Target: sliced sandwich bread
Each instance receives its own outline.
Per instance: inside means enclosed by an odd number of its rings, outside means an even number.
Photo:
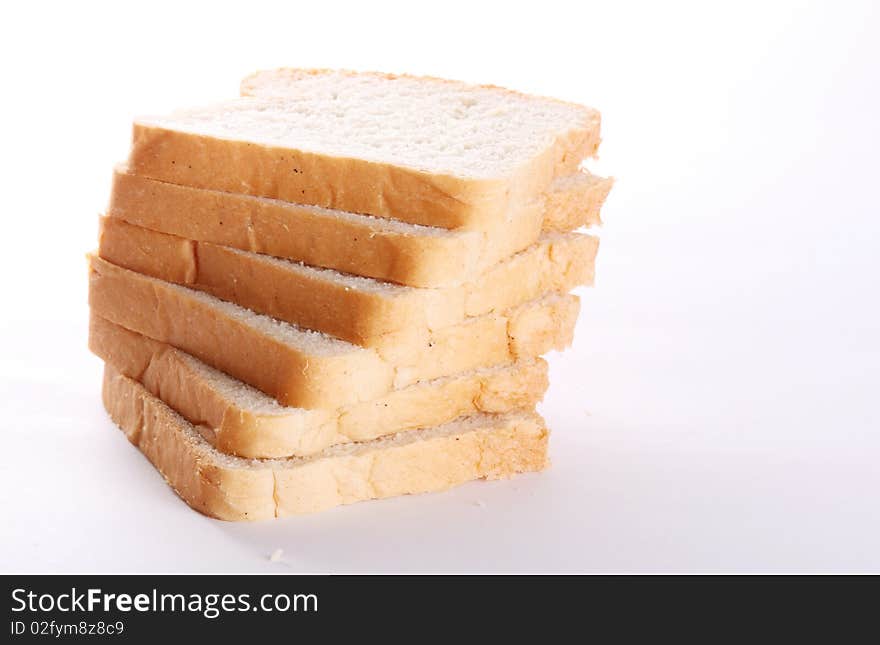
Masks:
[[[540,358],[524,359],[508,365],[483,369],[415,384],[392,392],[375,400],[351,404],[335,409],[306,409],[285,407],[266,394],[213,368],[183,351],[133,332],[92,314],[88,348],[118,372],[139,382],[153,395],[159,397],[200,430],[207,441],[221,452],[249,458],[270,458],[311,455],[333,445],[365,441],[406,430],[443,424],[460,417],[480,413],[504,413],[519,409],[531,409],[540,401],[548,385],[546,362]]]
[[[488,232],[455,231],[281,201],[176,185],[131,174],[123,167],[116,168],[107,216],[160,232],[333,269],[348,273],[419,287],[448,287],[471,281],[486,268],[534,243],[542,231],[568,231],[600,223],[600,209],[612,186],[612,180],[581,172],[556,179],[534,208]]]
[[[550,292],[566,292],[576,287],[592,283],[598,238],[582,234],[545,234],[537,243],[486,271],[477,280],[458,287],[435,289],[413,288],[345,274],[208,243],[197,242],[132,225],[115,218],[103,218],[98,253],[105,260],[140,273],[200,290],[266,315],[367,347],[393,347],[400,353],[417,352],[428,343],[433,332],[475,316],[506,310]]]
[[[470,480],[504,478],[520,472],[543,470],[546,466],[548,430],[536,412],[514,412],[504,415],[477,415],[440,426],[405,432],[371,441],[337,446],[307,458],[252,460],[227,455],[216,450],[195,427],[135,381],[119,374],[109,365],[105,367],[103,402],[112,419],[160,472],[175,491],[188,505],[209,516],[226,520],[259,520],[318,511],[357,501],[447,489]]]
[[[91,257],[89,303],[96,314],[126,328],[181,349],[272,396],[285,405],[307,408],[334,408],[353,402],[371,400],[413,383],[533,357],[569,345],[580,305],[577,296],[551,293],[507,311],[480,316],[438,330],[418,352],[401,351],[399,347],[365,348],[265,316],[207,294],[124,269],[97,257]]]
[[[283,70],[256,74],[243,84],[245,97],[212,106],[179,111],[169,115],[135,120],[129,166],[136,174],[176,184],[253,195],[448,228],[490,230],[546,190],[554,178],[573,173],[585,157],[594,155],[599,143],[600,116],[594,109],[497,88],[419,77],[320,70]]]

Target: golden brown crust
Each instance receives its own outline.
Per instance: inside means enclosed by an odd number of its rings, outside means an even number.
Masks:
[[[529,249],[494,266],[482,274],[478,280],[468,284],[464,296],[464,316],[477,316],[490,312],[502,311],[546,292],[566,292],[578,286],[592,285],[594,281],[595,261],[599,247],[599,237],[571,233],[563,236],[548,235]]]
[[[383,359],[396,364],[395,387],[401,388],[414,383],[483,367],[507,364],[516,360],[538,356],[553,350],[561,350],[570,345],[579,309],[579,297],[568,294],[552,294],[505,311],[471,318],[460,324],[448,326],[432,332],[420,353],[402,352],[397,344],[380,345],[375,348]]]
[[[195,359],[172,347],[123,328],[93,314],[90,323],[89,348],[120,373],[142,383],[150,393],[162,399],[190,422],[211,428],[204,436],[219,451],[250,458],[265,458],[310,455],[336,444],[368,440],[409,429],[443,424],[461,416],[482,412],[503,413],[518,409],[532,408],[540,401],[548,385],[546,362],[539,358],[517,362],[508,367],[476,371],[415,385],[392,392],[375,400],[352,404],[333,410],[263,410],[242,406],[239,400],[225,393],[198,364]]]
[[[258,520],[317,511],[362,500],[442,490],[473,479],[507,477],[520,472],[543,470],[547,464],[547,431],[540,417],[534,413],[489,417],[475,426],[445,433],[421,433],[404,440],[364,443],[352,451],[307,460],[256,462],[222,456],[205,443],[179,415],[137,383],[106,366],[103,389],[104,404],[112,419],[146,456],[187,504],[204,514],[223,520]]]
[[[177,131],[146,123],[134,123],[129,166],[136,174],[176,184],[265,197],[301,204],[309,204],[452,229],[489,230],[503,221],[513,205],[525,203],[539,196],[554,178],[574,172],[585,157],[594,156],[600,141],[600,114],[595,110],[579,106],[582,122],[558,137],[544,150],[509,177],[494,179],[463,178],[361,159],[338,157]],[[327,70],[301,70],[306,74],[320,74]],[[396,76],[376,73],[376,77],[391,78]],[[241,87],[256,86],[246,80]]]
[[[90,263],[89,303],[96,313],[125,327],[178,347],[222,370],[274,396],[286,405],[309,408],[334,406],[353,401],[374,399],[392,388],[393,369],[372,351],[348,352],[340,356],[321,356],[296,349],[268,335],[256,333],[252,327],[218,309],[197,300],[178,287],[121,268],[94,256]]]
[[[550,292],[566,292],[578,286],[592,283],[594,262],[599,239],[581,234],[554,235],[544,238],[528,249],[501,262],[474,281],[458,287],[439,289],[405,289],[387,290],[352,288],[345,282],[264,256],[207,243],[191,241],[139,227],[114,218],[103,218],[98,252],[102,258],[124,268],[203,291],[258,312],[366,347],[394,344],[401,353],[426,343],[432,330],[459,323],[468,317],[506,310]]]
[[[384,280],[425,287],[446,286],[474,273],[483,241],[480,233],[464,233],[453,236],[415,236],[382,226],[365,218],[339,218],[299,205],[210,190],[202,190],[153,180],[116,169],[107,215],[147,228],[187,238],[275,256]]]
[[[431,332],[424,345],[403,350],[395,343],[381,344],[370,350],[350,345],[341,353],[329,356],[293,347],[230,315],[197,292],[141,275],[95,257],[91,259],[89,304],[97,314],[121,326],[181,349],[272,396],[285,405],[307,408],[335,408],[350,402],[370,400],[419,381],[437,378],[484,367],[507,364],[519,358],[536,356],[570,343],[574,322],[571,311],[579,306],[577,296],[552,294],[507,311],[481,316]],[[526,346],[523,321],[533,321]]]
[[[344,272],[417,287],[448,287],[474,280],[481,271],[534,243],[540,234],[542,223],[545,231],[565,231],[599,222],[599,210],[611,185],[609,180],[580,173],[562,189],[548,190],[535,205],[521,207],[516,216],[487,232],[459,231],[446,235],[419,234],[382,224],[381,220],[355,216],[339,217],[329,211],[273,200],[177,185],[131,174],[123,168],[116,168],[107,215],[149,229],[190,239],[303,262],[313,266],[332,268]]]
[[[468,180],[358,159],[333,157],[285,148],[219,139],[204,135],[179,132],[148,124],[134,123],[128,165],[134,173],[175,184],[264,197],[295,203],[308,204],[447,228],[469,228],[478,230],[490,224],[506,210],[508,183],[498,180]]]

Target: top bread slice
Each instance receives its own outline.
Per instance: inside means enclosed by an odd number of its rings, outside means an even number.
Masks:
[[[541,232],[564,232],[601,223],[600,211],[614,181],[582,171],[556,179],[534,204],[513,221],[504,223],[490,231],[453,231],[341,211],[237,194],[180,186],[135,175],[122,166],[115,169],[107,218],[120,219],[140,227],[185,238],[268,255],[399,284],[425,288],[452,287],[473,280],[487,268],[535,243]]]
[[[422,77],[323,70],[282,70],[255,74],[242,85],[247,96],[211,106],[178,111],[167,116],[136,119],[128,167],[136,174],[176,184],[260,196],[446,228],[486,230],[516,216],[519,209],[542,193],[555,177],[572,174],[586,156],[595,155],[599,142],[600,115],[594,109],[497,88]]]

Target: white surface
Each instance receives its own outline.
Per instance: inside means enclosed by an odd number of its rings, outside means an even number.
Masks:
[[[36,9],[22,2],[7,10],[0,33],[4,91],[2,127],[4,312],[1,321],[3,438],[0,571],[880,571],[880,447],[877,392],[880,381],[878,146],[880,18],[869,2],[827,4],[737,3],[724,10],[674,4],[536,3],[528,10],[483,10],[472,2],[423,15],[415,2],[395,11],[370,2],[346,8],[319,3],[274,10],[251,2],[248,10],[211,3],[209,27],[184,3],[126,9],[123,2],[91,9],[81,3]],[[255,69],[285,64],[410,71],[500,84],[596,105],[604,114],[602,161],[592,167],[620,178],[606,207],[597,287],[586,293],[575,347],[552,359],[552,388],[542,409],[553,429],[551,471],[506,482],[477,483],[443,494],[361,504],[328,513],[251,526],[211,522],[188,509],[106,419],[99,403],[100,362],[86,352],[86,253],[95,243],[96,215],[106,202],[112,164],[125,157],[132,116],[231,96],[239,77]],[[276,548],[284,549],[281,563],[268,560]]]

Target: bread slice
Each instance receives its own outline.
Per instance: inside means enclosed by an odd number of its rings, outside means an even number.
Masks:
[[[546,362],[540,358],[520,360],[509,365],[482,369],[411,385],[371,401],[350,404],[341,408],[308,410],[281,406],[273,398],[211,367],[183,351],[133,332],[92,314],[90,323],[89,348],[118,372],[140,382],[150,393],[162,399],[190,422],[204,429],[203,437],[221,452],[249,458],[269,458],[312,455],[333,445],[370,440],[409,429],[439,425],[463,416],[479,413],[503,413],[518,409],[531,409],[540,401],[548,385]]]
[[[432,428],[414,430],[367,442],[333,447],[311,457],[264,460],[250,460],[223,454],[211,446],[196,428],[135,381],[119,374],[108,364],[104,373],[103,402],[111,418],[162,474],[174,490],[191,507],[211,517],[226,520],[259,520],[318,511],[363,500],[443,490],[473,479],[497,479],[528,471],[538,471],[546,468],[548,431],[542,419],[535,412],[516,412],[503,415],[477,415]]]
[[[334,408],[353,402],[371,400],[413,383],[485,367],[500,365],[565,347],[570,343],[579,307],[577,296],[549,294],[503,313],[481,316],[439,330],[417,353],[401,352],[399,346],[368,349],[313,331],[307,331],[194,290],[129,271],[97,257],[91,257],[89,303],[96,314],[126,328],[177,347],[272,396],[285,405],[307,408]]]
[[[519,207],[540,195],[556,177],[574,173],[584,157],[594,155],[599,143],[600,116],[594,109],[491,87],[419,77],[323,70],[285,70],[256,74],[242,85],[249,96],[211,106],[179,111],[164,117],[149,117],[135,120],[129,166],[135,174],[183,185],[272,198],[440,227],[489,231],[501,221],[514,217]]]
[[[598,226],[602,224],[601,209],[614,183],[614,179],[597,176],[583,170],[577,173],[557,178],[541,198],[543,216],[541,229],[545,232],[566,232],[582,227]]]
[[[489,232],[453,231],[317,207],[176,185],[131,174],[123,167],[116,167],[107,216],[156,231],[253,252],[261,253],[353,274],[418,287],[448,287],[474,280],[483,270],[536,242],[541,230],[563,232],[600,223],[600,209],[614,181],[583,172],[556,179],[535,209]]]
[[[433,332],[471,317],[506,310],[550,292],[566,292],[577,286],[592,283],[598,238],[581,234],[546,234],[539,242],[482,274],[477,280],[457,288],[422,289],[381,282],[208,243],[197,242],[132,225],[118,219],[103,218],[98,254],[109,262],[160,279],[188,286],[272,317],[367,347],[396,347],[400,353],[415,351],[428,342]]]

